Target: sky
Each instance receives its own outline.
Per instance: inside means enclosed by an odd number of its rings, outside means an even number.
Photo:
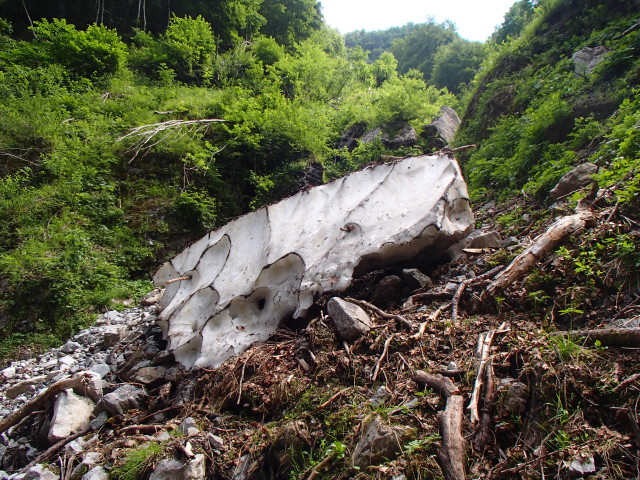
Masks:
[[[380,30],[395,26],[401,26],[407,23],[423,23],[432,15],[438,23],[448,19],[454,22],[460,35],[469,40],[484,41],[504,19],[503,17],[515,0],[320,0],[326,22],[332,27],[337,28],[342,34],[357,30]]]

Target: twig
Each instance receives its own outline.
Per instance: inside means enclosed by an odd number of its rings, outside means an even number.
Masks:
[[[321,409],[325,408],[340,396],[352,389],[352,387],[348,387],[346,388],[341,390],[332,396],[325,402],[321,405],[315,408],[315,411],[321,410]]]
[[[478,404],[480,392],[482,385],[482,379],[488,356],[493,338],[497,330],[491,330],[480,335],[478,348],[480,352],[480,359],[471,399],[468,409],[470,410],[470,420],[473,425],[479,421],[478,408]]]
[[[443,305],[436,310],[429,316],[428,320],[420,324],[419,328],[417,333],[411,336],[411,338],[415,339],[419,338],[424,335],[424,333],[428,324],[436,320],[444,311],[452,306],[452,302],[450,302]]]
[[[130,433],[146,435],[150,434],[154,434],[161,430],[175,430],[176,426],[172,424],[166,424],[162,425],[135,425],[124,427],[119,430],[120,434],[130,434]]]
[[[318,464],[312,468],[307,480],[313,480],[316,476],[317,475],[319,470],[325,466],[333,459],[335,455],[335,451],[333,451],[328,455]]]
[[[27,465],[22,469],[22,473],[26,473],[30,468],[40,463],[44,462],[48,459],[58,450],[67,444],[76,439],[84,435],[90,431],[89,428],[79,432],[71,435],[59,441],[49,448],[35,459]]]
[[[383,351],[378,360],[376,364],[372,378],[372,380],[374,383],[376,379],[379,372],[380,366],[382,361],[385,357],[387,354],[389,346],[395,335],[396,334],[391,334],[387,339],[384,344],[383,349]]]
[[[243,364],[239,386],[237,402],[237,405],[240,405],[241,401],[242,392],[246,366],[249,360],[252,358],[253,354],[247,358]]]
[[[480,283],[492,277],[502,269],[503,269],[503,265],[499,265],[486,272],[485,273],[470,279],[463,281],[459,286],[452,300],[452,320],[454,324],[458,324],[458,311],[459,305],[462,295],[467,287],[471,285]]]
[[[395,320],[401,324],[410,331],[414,329],[414,325],[402,316],[398,314],[390,314],[383,311],[374,305],[368,302],[347,297],[346,300],[350,302],[369,309],[378,315],[383,318]]]
[[[631,384],[639,380],[640,380],[640,374],[634,374],[627,378],[614,388],[613,392],[617,393],[625,389]]]
[[[168,285],[176,282],[183,281],[191,280],[193,278],[190,276],[184,276],[172,279],[171,279],[165,282],[165,285]]]
[[[494,375],[492,363],[492,357],[490,357],[485,368],[485,373],[486,381],[484,403],[481,410],[480,425],[475,440],[475,447],[477,450],[481,450],[491,442],[491,435],[490,430],[492,418],[492,408],[495,396],[494,379]]]

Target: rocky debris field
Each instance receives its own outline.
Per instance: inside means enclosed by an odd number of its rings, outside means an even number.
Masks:
[[[458,259],[428,269],[407,265],[371,272],[357,279],[341,298],[322,297],[311,320],[283,325],[274,335],[217,368],[184,369],[172,358],[156,324],[158,291],[131,310],[104,313],[94,325],[40,358],[15,361],[1,371],[0,404],[0,478],[31,479],[311,479],[431,479],[638,478],[640,377],[637,286],[624,263],[610,263],[605,253],[589,265],[586,253],[616,228],[617,235],[635,236],[637,228],[612,209],[597,211],[590,227],[541,259],[528,273],[487,299],[486,292],[503,269],[551,225],[550,213],[528,212],[523,205],[486,205],[477,212],[481,229],[449,253]]]

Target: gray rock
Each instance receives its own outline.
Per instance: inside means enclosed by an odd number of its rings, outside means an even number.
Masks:
[[[371,296],[371,302],[379,306],[385,306],[385,305],[397,302],[403,287],[403,283],[399,276],[393,275],[383,277],[374,290]]]
[[[105,376],[111,372],[111,370],[110,366],[104,363],[100,363],[93,365],[90,369],[90,371],[95,373],[99,375],[101,379],[105,377]]]
[[[354,340],[367,333],[372,326],[371,321],[367,313],[359,306],[336,297],[332,297],[327,304],[327,309],[341,338],[348,341]]]
[[[157,366],[153,367],[145,367],[140,369],[132,375],[135,382],[146,384],[150,384],[154,382],[165,378],[165,375],[167,368],[163,366]]]
[[[412,269],[406,269],[402,270],[402,278],[407,285],[412,289],[429,288],[433,287],[433,283],[430,277],[429,277],[419,270],[414,268]]]
[[[218,450],[219,451],[223,449],[224,447],[224,440],[220,437],[211,433],[207,433],[207,439],[210,445],[214,450]]]
[[[391,149],[396,149],[404,147],[409,147],[414,145],[418,142],[418,137],[414,127],[407,123],[401,125],[399,130],[392,132],[394,133],[383,132],[382,137],[382,141],[385,147]]]
[[[455,110],[449,107],[443,106],[440,110],[439,114],[432,122],[424,128],[421,137],[427,140],[427,147],[438,149],[443,148],[449,144],[453,139],[461,122]]]
[[[114,346],[120,342],[124,336],[125,328],[123,325],[107,325],[103,330],[104,335],[103,340],[104,346],[108,348]]]
[[[59,357],[58,364],[58,369],[62,371],[68,371],[73,366],[77,363],[77,360],[73,357],[68,355],[60,358]]]
[[[8,398],[13,399],[32,390],[32,388],[46,380],[46,376],[36,376],[38,377],[33,377],[15,384],[10,387],[6,389],[5,394]]]
[[[591,182],[593,175],[597,172],[598,168],[595,164],[587,162],[579,165],[567,173],[561,178],[556,186],[550,191],[549,198],[554,201],[586,186]]]
[[[9,380],[13,378],[16,374],[16,370],[15,367],[8,367],[0,371],[0,377],[1,377],[5,380]]]
[[[153,290],[147,294],[140,300],[140,304],[144,306],[150,306],[155,304],[159,302],[163,295],[164,290],[158,288]]]
[[[93,430],[97,430],[99,429],[105,424],[109,417],[107,413],[108,412],[102,411],[98,413],[98,414],[95,418],[91,420],[90,424],[90,428]]]
[[[146,392],[142,389],[135,386],[127,384],[120,387],[113,392],[110,393],[103,396],[99,406],[103,407],[110,415],[120,415],[131,409],[140,407],[140,401],[147,396]]]
[[[572,56],[572,60],[574,64],[574,70],[577,75],[586,75],[591,73],[597,65],[603,61],[610,51],[605,46],[598,46],[596,47],[586,47],[576,52]]]
[[[73,341],[69,341],[63,345],[60,349],[62,352],[70,354],[76,352],[77,350],[82,348],[82,346],[80,343]]]
[[[84,476],[83,474],[82,480],[108,480],[109,476],[108,472],[101,466],[97,466],[89,470]]]
[[[506,238],[500,243],[500,248],[505,248],[519,245],[520,243],[517,237],[511,236]]]
[[[499,248],[502,240],[498,232],[492,231],[475,230],[467,237],[466,242],[466,248]]]
[[[197,428],[197,425],[193,417],[186,417],[180,424],[178,427],[178,431],[185,435],[187,434],[189,429],[192,428]]]
[[[362,144],[366,144],[370,143],[374,141],[379,137],[381,137],[383,133],[381,128],[374,128],[376,129],[366,132],[360,139],[360,143]]]
[[[203,454],[197,454],[187,464],[171,459],[165,459],[161,460],[148,480],[199,480],[205,478],[205,458]]]
[[[373,396],[368,402],[375,408],[379,407],[385,404],[391,395],[391,391],[384,385],[377,389]]]
[[[55,402],[53,415],[48,435],[49,442],[54,443],[75,433],[80,432],[89,428],[95,404],[91,399],[77,395],[70,389],[59,394]]]
[[[44,466],[39,464],[32,467],[28,470],[22,480],[57,480],[60,478],[58,475],[44,467]]]
[[[406,427],[390,426],[385,425],[381,417],[376,416],[371,421],[356,445],[351,459],[353,466],[364,468],[372,465],[376,465],[385,461],[392,459],[402,451],[402,447],[410,435],[410,429]]]
[[[117,311],[113,310],[105,313],[104,316],[105,320],[112,324],[121,324],[125,322],[125,320],[121,313]]]

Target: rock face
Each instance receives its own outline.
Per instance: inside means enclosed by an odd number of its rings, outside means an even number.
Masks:
[[[427,125],[421,134],[424,139],[428,140],[428,144],[431,148],[440,149],[448,145],[453,140],[461,122],[455,110],[449,107],[444,106],[440,108],[439,116],[434,119],[431,124]]]
[[[609,52],[607,48],[603,46],[598,46],[596,47],[586,47],[576,52],[572,56],[572,60],[574,64],[574,70],[576,74],[581,75],[590,74],[600,62],[601,63]]]
[[[253,342],[267,340],[284,317],[303,317],[319,295],[329,292],[342,292],[349,286],[354,275],[421,255],[437,256],[450,245],[466,235],[474,224],[466,187],[455,158],[443,155],[418,157],[372,167],[324,185],[301,192],[278,203],[250,213],[203,237],[160,268],[154,276],[156,286],[166,285],[158,321],[177,360],[186,366],[219,366],[227,359],[244,351]]]

